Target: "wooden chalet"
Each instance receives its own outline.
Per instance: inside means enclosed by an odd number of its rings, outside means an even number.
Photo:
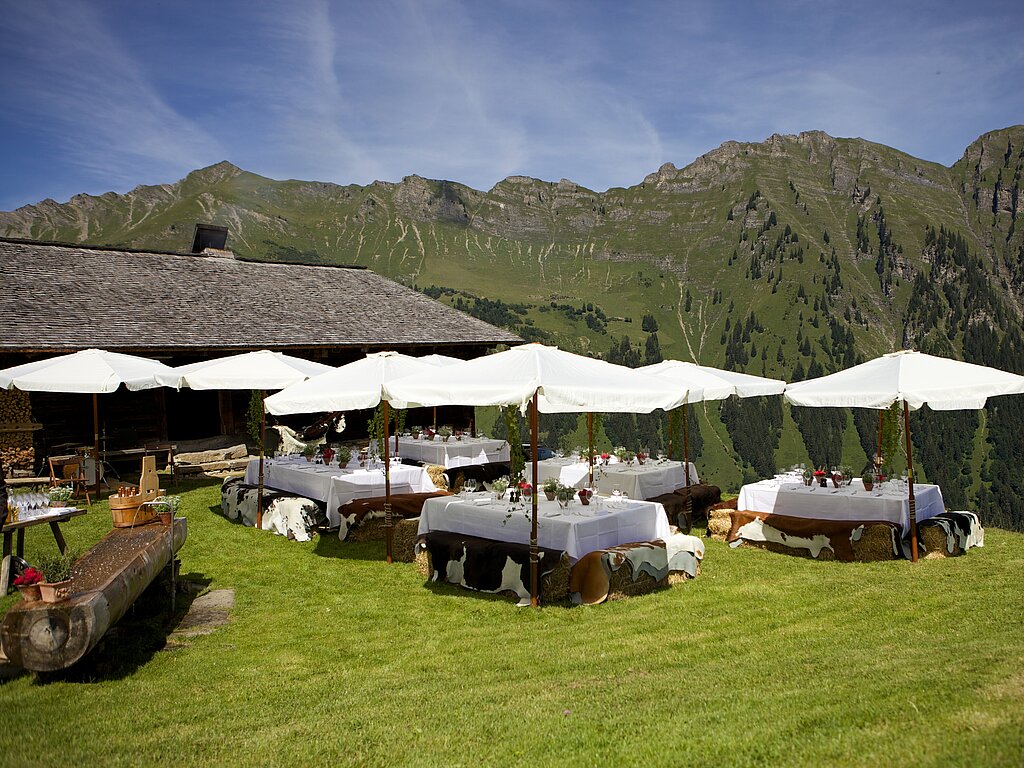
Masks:
[[[362,267],[260,262],[239,259],[224,251],[177,253],[0,238],[0,368],[82,349],[98,348],[144,356],[175,366],[243,351],[271,349],[337,366],[374,351],[395,350],[414,355],[437,353],[469,359],[497,345],[522,343],[517,336],[451,308]],[[157,389],[133,393],[122,390],[101,397],[101,427],[108,449],[136,447],[150,440],[184,440],[244,432],[248,393]],[[91,396],[31,392],[31,418],[43,428],[36,431],[36,457],[64,443],[91,444]],[[30,425],[0,424],[0,433],[27,430]]]

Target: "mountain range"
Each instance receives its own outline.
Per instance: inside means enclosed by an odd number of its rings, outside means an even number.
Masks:
[[[905,346],[1024,373],[1024,237],[1021,175],[1024,168],[1024,125],[986,133],[970,144],[957,164],[945,167],[866,140],[834,138],[819,131],[773,136],[761,143],[727,142],[680,169],[668,162],[633,186],[596,192],[564,179],[555,183],[514,175],[481,192],[456,182],[409,176],[396,183],[377,181],[365,186],[263,178],[224,162],[195,171],[176,183],[136,187],[126,194],[78,195],[62,205],[51,199],[0,214],[0,232],[5,236],[180,251],[189,247],[195,221],[226,225],[231,249],[242,258],[364,265],[528,338],[633,364],[673,357],[790,380],[821,375]],[[705,476],[727,488],[795,462],[864,464],[872,439],[871,414],[783,407],[777,400],[701,405],[694,425]],[[915,448],[926,476],[940,483],[949,505],[982,510],[990,521],[1019,527],[1024,521],[1024,405],[1002,397],[980,413],[915,413]],[[667,425],[608,418],[601,438],[664,444]],[[555,418],[547,435],[551,442],[574,440],[574,423]]]

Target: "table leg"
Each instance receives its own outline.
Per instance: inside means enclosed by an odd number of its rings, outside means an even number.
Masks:
[[[25,529],[23,528],[17,529],[16,552],[17,557],[24,559],[24,547]]]
[[[2,557],[6,557],[12,554],[13,536],[13,531],[8,531],[3,533]]]
[[[49,524],[61,555],[65,553],[67,548],[66,542],[60,529],[59,523],[51,521]]]

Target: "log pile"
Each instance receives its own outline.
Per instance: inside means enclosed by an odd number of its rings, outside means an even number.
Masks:
[[[28,391],[16,390],[0,390],[0,460],[5,468],[15,467],[22,469],[33,470],[35,463],[35,454],[33,446],[33,432],[42,426],[33,422]]]

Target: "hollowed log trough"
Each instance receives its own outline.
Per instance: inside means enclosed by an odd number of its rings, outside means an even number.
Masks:
[[[69,599],[53,604],[19,602],[7,612],[0,624],[0,645],[11,663],[30,671],[49,672],[68,668],[95,647],[108,629],[115,624],[181,548],[187,538],[187,522],[185,518],[175,518],[172,525],[149,524],[130,528],[115,528],[86,553],[73,568]]]

